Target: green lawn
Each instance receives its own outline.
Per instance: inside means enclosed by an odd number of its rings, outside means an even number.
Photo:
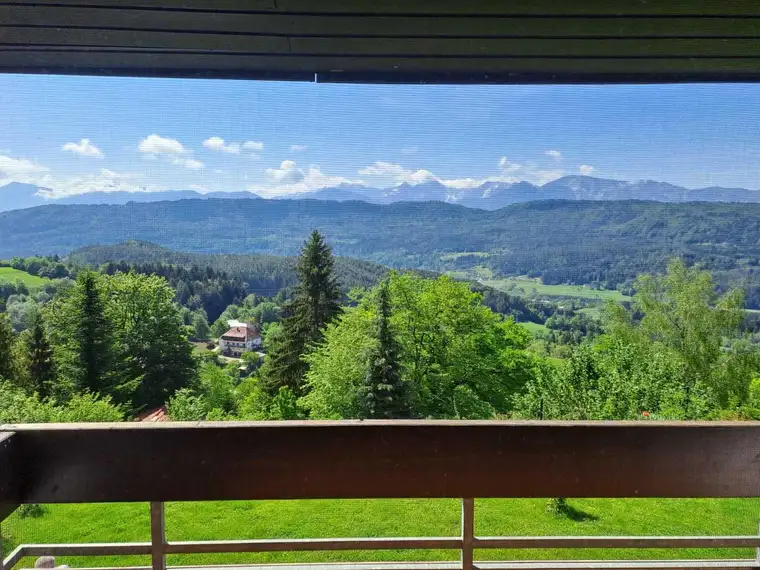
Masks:
[[[618,302],[628,301],[632,299],[616,290],[595,290],[584,286],[572,285],[546,285],[537,280],[521,277],[501,277],[481,281],[486,285],[496,289],[517,295],[530,296],[561,297],[572,297],[605,301],[612,300]]]
[[[26,284],[30,289],[39,288],[49,281],[49,279],[30,274],[10,267],[0,267],[0,280],[3,280],[13,282],[20,280]]]
[[[545,325],[537,323],[529,322],[520,322],[519,324],[524,327],[533,334],[546,332],[549,330]]]
[[[166,511],[166,527],[168,540],[191,540],[283,538],[424,536],[455,536],[459,534],[460,502],[447,500],[262,501],[187,503],[168,503]],[[570,504],[586,518],[582,522],[555,517],[546,511],[543,499],[491,500],[476,501],[476,534],[481,536],[624,535],[756,535],[760,509],[760,499],[669,500],[571,500]],[[149,509],[147,504],[102,504],[98,505],[52,505],[41,518],[21,519],[16,513],[3,524],[3,534],[12,546],[20,542],[98,542],[149,541]],[[169,565],[220,564],[263,562],[373,561],[457,559],[457,551],[376,551],[355,552],[280,553],[170,556]],[[688,549],[677,551],[645,550],[579,550],[480,551],[476,554],[479,559],[644,558],[755,557],[751,549]],[[149,565],[147,557],[121,557],[62,558],[57,562],[74,566]],[[34,562],[26,560],[26,568]]]

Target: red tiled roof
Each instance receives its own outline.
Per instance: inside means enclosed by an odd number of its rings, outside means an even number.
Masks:
[[[229,329],[222,337],[224,339],[241,340],[239,341],[251,340],[260,336],[258,330],[253,327],[236,326]]]
[[[169,417],[167,413],[167,409],[165,405],[160,407],[142,412],[136,416],[135,421],[142,422],[164,422],[169,421]]]

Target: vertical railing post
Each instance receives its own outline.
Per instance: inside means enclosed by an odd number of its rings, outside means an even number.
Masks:
[[[163,502],[150,502],[151,547],[152,563],[152,570],[166,570],[166,545],[165,522],[165,510]]]
[[[2,526],[2,520],[0,520],[0,570],[5,570],[4,559],[3,547]]]
[[[760,547],[757,547],[756,550],[756,561],[758,566],[760,566]],[[760,537],[760,525],[759,523],[758,534]]]
[[[462,543],[461,560],[462,570],[473,570],[473,555],[474,533],[474,498],[462,498],[462,505],[461,526],[462,536]]]

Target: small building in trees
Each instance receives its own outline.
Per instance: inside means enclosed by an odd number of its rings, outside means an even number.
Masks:
[[[231,328],[219,338],[219,347],[222,354],[235,357],[239,357],[244,353],[253,351],[260,347],[262,343],[261,335],[258,329],[251,324],[234,321],[230,321],[229,324]]]

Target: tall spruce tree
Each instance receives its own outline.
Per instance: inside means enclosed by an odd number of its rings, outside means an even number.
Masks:
[[[74,386],[79,391],[108,394],[112,391],[111,381],[114,353],[113,332],[106,316],[104,302],[99,284],[99,276],[93,271],[82,271],[78,276],[72,298],[71,331],[72,351],[70,355],[75,361],[68,363],[74,371]]]
[[[30,328],[23,333],[24,373],[28,380],[30,392],[37,392],[42,399],[51,395],[55,385],[56,375],[52,346],[49,341],[45,328],[45,324],[41,313],[37,311],[32,315]]]
[[[390,326],[391,307],[388,281],[383,281],[378,290],[377,309],[378,313],[375,327],[376,343],[370,352],[367,372],[364,384],[360,390],[360,404],[364,418],[395,418],[408,416],[405,385],[401,377],[400,364],[400,346],[396,340]]]
[[[282,332],[270,348],[270,353],[262,372],[263,383],[271,394],[277,394],[280,388],[288,387],[297,395],[302,395],[303,380],[309,365],[301,358],[321,341],[324,327],[340,312],[340,288],[334,274],[334,260],[331,249],[318,230],[314,230],[302,249],[297,269],[299,282],[294,299],[284,309],[285,317],[282,322]]]
[[[16,382],[16,373],[13,348],[15,341],[15,335],[9,317],[4,313],[0,313],[0,378],[13,382]]]

